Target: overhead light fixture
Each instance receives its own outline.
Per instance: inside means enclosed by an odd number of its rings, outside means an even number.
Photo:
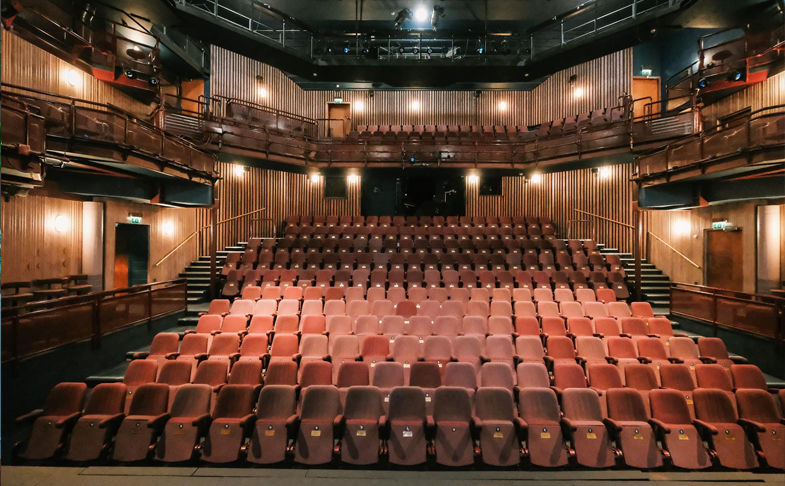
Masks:
[[[498,105],[499,112],[500,111],[506,111],[508,107],[508,105],[506,101],[500,101]]]
[[[66,82],[71,86],[75,86],[79,84],[79,80],[80,78],[78,73],[73,69],[69,69],[66,73],[65,78]]]
[[[444,8],[440,6],[436,5],[433,8],[431,15],[431,26],[434,31],[437,30],[438,24],[441,18],[444,18],[445,16]]]
[[[699,88],[703,89],[707,87],[709,84],[708,80],[705,78],[703,78],[699,80],[698,84]]]
[[[320,179],[320,174],[317,172],[312,172],[310,176],[310,181],[313,183],[318,183]]]
[[[428,14],[427,10],[423,7],[420,7],[415,10],[414,15],[414,19],[418,22],[423,22],[427,20],[428,18]]]
[[[416,111],[419,110],[420,106],[420,105],[419,101],[415,100],[413,102],[412,100],[411,106],[412,110]]]
[[[413,14],[407,7],[399,11],[395,19],[394,24],[394,28],[398,30],[402,29],[404,24],[407,19],[412,18]]]

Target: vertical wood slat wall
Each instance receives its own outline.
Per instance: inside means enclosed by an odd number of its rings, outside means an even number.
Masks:
[[[633,232],[630,228],[581,214],[573,210],[578,209],[627,224],[633,224],[632,201],[634,185],[630,180],[632,173],[632,164],[618,164],[610,167],[610,175],[603,178],[588,169],[543,174],[541,183],[525,182],[525,177],[503,177],[503,196],[479,196],[479,184],[466,181],[466,216],[547,216],[553,220],[561,237],[567,238],[570,220],[592,219],[592,224],[574,224],[569,236],[573,238],[594,238],[608,247],[617,248],[624,252],[631,252]]]
[[[82,202],[64,199],[29,195],[25,197],[12,197],[1,202],[2,217],[0,221],[0,231],[3,235],[2,248],[2,282],[25,281],[42,278],[52,278],[81,273],[82,255]],[[55,219],[63,215],[67,224],[61,233],[55,229]]]
[[[217,245],[219,250],[253,236],[273,236],[273,229],[279,229],[289,215],[360,215],[361,182],[347,182],[347,199],[324,198],[323,179],[316,183],[312,182],[307,174],[303,174],[251,167],[241,175],[234,174],[233,164],[221,162],[219,169],[223,177],[217,186],[218,207],[217,222],[261,208],[266,208],[265,211],[219,225],[217,229]],[[209,228],[199,234],[199,254],[209,254]],[[197,227],[202,227],[210,224],[209,209],[197,209]],[[258,218],[271,219],[272,221],[251,221]]]
[[[713,126],[714,122],[718,117],[739,111],[748,107],[753,111],[769,106],[773,106],[785,103],[785,71],[765,80],[761,83],[753,85],[743,90],[733,94],[706,107],[701,109],[705,122],[705,127]]]
[[[532,91],[486,90],[476,99],[473,91],[425,90],[416,89],[377,90],[372,97],[367,90],[322,90],[304,91],[279,70],[268,65],[218,47],[213,46],[211,53],[211,94],[242,99],[317,119],[327,118],[327,105],[337,97],[352,105],[353,124],[396,125],[456,124],[467,125],[531,125],[600,108],[616,106],[620,95],[631,92],[633,68],[632,63],[632,49],[626,49],[556,73]],[[584,90],[583,96],[576,98],[568,79],[573,73],[578,75],[577,85]],[[498,105],[502,101],[507,102],[507,109],[501,112]],[[259,95],[262,85],[268,94],[264,98]],[[420,109],[414,110],[411,103],[416,100]],[[360,111],[355,103],[359,101],[363,105]],[[256,76],[263,76],[261,86]]]
[[[95,102],[112,104],[137,115],[146,117],[151,111],[151,107],[139,101],[67,63],[3,28],[1,36],[2,45],[1,52],[2,64],[0,80],[3,84],[13,84],[65,96],[69,96]],[[78,82],[72,87],[66,80],[66,75],[69,70],[74,70],[78,75]]]

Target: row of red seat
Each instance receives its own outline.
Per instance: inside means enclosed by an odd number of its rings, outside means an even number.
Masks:
[[[400,227],[405,226],[434,226],[438,227],[447,226],[471,226],[504,225],[540,225],[553,224],[550,217],[533,217],[491,216],[485,217],[451,216],[374,216],[348,215],[343,216],[331,215],[314,216],[310,215],[289,215],[284,223],[288,226],[306,225],[323,226],[366,226],[370,227],[379,226],[385,227],[392,226]]]
[[[265,384],[262,388],[246,385],[223,385],[217,393],[207,384],[185,384],[174,389],[163,383],[143,384],[134,391],[127,416],[123,411],[128,391],[124,384],[98,384],[82,412],[86,386],[68,382],[55,387],[41,412],[20,419],[34,420],[32,437],[15,449],[19,458],[48,460],[64,450],[66,460],[86,461],[108,456],[125,463],[154,457],[162,462],[182,462],[198,457],[206,462],[225,463],[243,460],[259,464],[279,463],[292,456],[296,462],[312,465],[330,463],[336,458],[348,464],[374,464],[384,455],[392,464],[409,465],[425,463],[429,451],[439,465],[466,466],[478,461],[495,466],[526,464],[553,468],[569,464],[598,468],[623,465],[648,469],[662,466],[664,461],[685,469],[701,469],[716,464],[735,469],[749,469],[764,465],[785,469],[785,453],[776,436],[784,432],[774,397],[764,390],[742,388],[731,394],[715,388],[699,388],[687,399],[679,389],[652,389],[646,398],[634,388],[613,387],[603,390],[580,386],[563,388],[527,387],[518,390],[517,411],[511,390],[501,387],[450,387],[396,386],[386,391],[377,386],[348,386],[342,395],[339,387],[313,384],[299,389],[293,386]],[[411,374],[430,368],[433,378],[441,374],[431,363],[415,363]],[[597,364],[593,370],[609,369]]]

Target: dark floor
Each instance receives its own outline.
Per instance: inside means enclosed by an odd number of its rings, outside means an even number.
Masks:
[[[3,466],[2,471],[2,483],[7,486],[71,486],[123,486],[127,485],[196,486],[248,486],[273,482],[277,486],[444,486],[484,486],[491,482],[499,486],[516,484],[522,481],[553,486],[572,485],[591,486],[613,482],[619,484],[639,482],[654,482],[663,486],[674,484],[739,484],[762,483],[777,485],[785,485],[785,474],[760,474],[741,472],[659,472],[619,471],[450,471],[382,471],[370,470],[217,468],[171,467],[100,467],[80,468]]]

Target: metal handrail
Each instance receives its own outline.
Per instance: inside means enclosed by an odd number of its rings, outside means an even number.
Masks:
[[[175,253],[189,241],[206,229],[213,226],[209,224],[197,229],[176,246],[156,263],[153,266],[157,268],[167,259]],[[215,226],[216,226],[251,215],[252,214],[266,210],[266,208],[261,208],[238,215],[216,223]]]
[[[636,228],[632,225],[625,223],[609,218],[575,208],[572,210],[582,214],[583,214],[615,224],[631,229]]]
[[[695,267],[699,269],[701,268],[701,266],[682,253],[663,239],[650,231],[647,231],[649,235],[654,237],[654,238],[662,243],[671,250],[686,260]]]

